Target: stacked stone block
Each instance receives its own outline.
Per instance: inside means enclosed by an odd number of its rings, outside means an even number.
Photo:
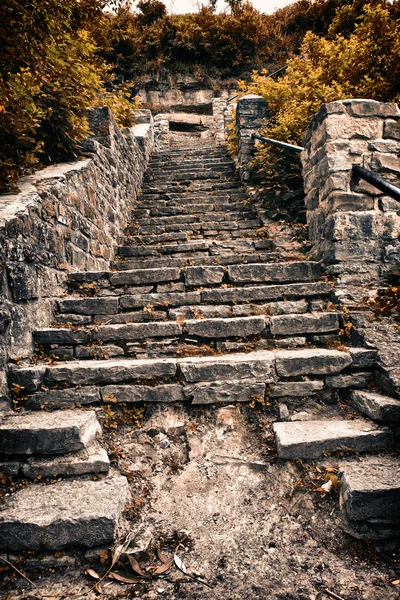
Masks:
[[[341,283],[358,284],[376,281],[389,269],[400,262],[400,218],[398,214],[400,204],[364,181],[357,181],[352,175],[352,165],[360,165],[382,176],[391,182],[399,185],[400,165],[398,154],[400,147],[400,112],[396,103],[382,103],[371,100],[354,99],[325,103],[310,123],[303,140],[305,148],[302,154],[306,208],[311,240],[315,254],[328,268],[328,272],[340,276]]]
[[[260,128],[268,113],[267,104],[265,100],[261,96],[250,94],[239,99],[236,110],[236,120],[238,139],[238,158],[240,175],[243,181],[248,181],[250,177],[249,164],[252,160],[254,149],[254,141],[252,138],[252,133],[258,133]]]

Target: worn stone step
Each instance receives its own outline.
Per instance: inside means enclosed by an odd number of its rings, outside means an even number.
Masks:
[[[29,479],[35,479],[44,477],[67,476],[76,476],[88,474],[101,474],[108,473],[110,466],[110,462],[106,451],[97,441],[93,441],[80,451],[59,457],[55,457],[31,458],[28,462],[21,465],[21,475]]]
[[[346,451],[351,453],[372,452],[378,452],[394,448],[394,435],[389,429],[380,427],[372,422],[364,420],[354,420],[350,421],[340,420],[327,421],[281,422],[276,422],[273,426],[279,458],[290,460],[311,459],[319,458],[327,454]]]
[[[123,523],[122,512],[130,497],[128,481],[125,477],[114,473],[98,481],[80,479],[61,481],[47,485],[33,484],[6,497],[0,516],[0,549],[13,551],[36,550],[58,551],[68,547],[76,546],[86,548],[98,546],[108,546],[114,543],[120,534]]]
[[[322,296],[327,296],[332,292],[332,288],[330,284],[326,282],[316,282],[314,283],[297,283],[284,285],[256,286],[242,287],[220,288],[205,290],[202,293],[202,302],[220,304],[227,303],[250,302],[264,302],[268,300],[277,300],[283,298],[300,298]]]
[[[285,263],[257,264],[236,265],[228,268],[229,277],[231,281],[236,283],[279,282],[300,282],[317,280],[320,276],[320,267],[319,263],[313,262],[289,262]]]
[[[131,270],[135,268],[141,269],[146,267],[151,268],[176,267],[182,268],[186,266],[199,265],[218,265],[241,264],[259,262],[265,262],[274,258],[279,258],[280,254],[271,252],[265,253],[266,252],[235,253],[231,252],[229,253],[223,253],[219,255],[198,253],[194,256],[188,257],[173,255],[169,257],[143,259],[139,259],[122,261],[112,261],[110,267],[118,271],[127,270]],[[332,287],[328,286],[330,291]]]
[[[9,455],[51,455],[64,454],[81,450],[101,433],[101,428],[94,411],[83,411],[73,410],[48,413],[22,413],[7,415],[0,419],[0,454]]]
[[[270,328],[272,336],[305,334],[312,333],[323,333],[336,331],[340,328],[339,317],[339,313],[329,312],[330,313],[296,314],[289,314],[270,317]]]
[[[339,476],[341,480],[340,495],[340,504],[346,515],[353,522],[368,521],[377,523],[380,519],[384,525],[394,521],[399,526],[400,516],[400,463],[397,457],[391,456],[381,456],[377,457],[365,457],[362,461],[352,462],[346,462],[339,467]]]
[[[351,395],[351,399],[353,404],[360,412],[374,420],[379,422],[396,423],[400,422],[400,400],[391,397],[374,391],[354,390]]]

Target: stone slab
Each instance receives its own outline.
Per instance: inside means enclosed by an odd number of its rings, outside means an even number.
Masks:
[[[377,351],[373,349],[352,347],[348,349],[352,359],[352,368],[373,368],[377,359]]]
[[[60,313],[74,313],[82,315],[87,315],[102,314],[106,315],[113,314],[118,312],[118,298],[114,297],[106,297],[104,298],[71,298],[61,299],[57,301],[58,307]]]
[[[331,313],[298,314],[290,314],[278,316],[272,316],[270,319],[270,327],[272,335],[293,335],[311,333],[318,333],[336,331],[339,329],[339,317],[338,313]]]
[[[400,463],[397,457],[382,456],[380,457],[369,457],[362,461],[354,463],[346,463],[340,466],[339,474],[341,481],[340,503],[351,520],[360,521],[379,519],[400,519]]]
[[[225,272],[224,267],[220,266],[195,266],[191,267],[187,267],[184,272],[184,276],[186,285],[190,286],[207,285],[217,284],[222,282]]]
[[[141,340],[145,340],[149,338],[162,337],[169,337],[180,336],[182,331],[180,325],[175,322],[151,322],[147,323],[134,323],[98,326],[93,332],[93,339],[103,341],[116,341],[120,342],[124,341]]]
[[[24,408],[31,410],[38,410],[46,408],[63,408],[67,407],[87,405],[100,402],[100,395],[99,388],[92,386],[88,386],[80,388],[75,388],[59,390],[49,390],[35,393],[35,394],[28,396],[26,401],[24,401]]]
[[[366,391],[357,391],[352,391],[351,399],[354,406],[362,413],[374,420],[380,422],[400,422],[400,400],[379,393]]]
[[[0,453],[8,455],[45,455],[64,454],[82,449],[102,431],[94,411],[65,410],[66,411],[22,413],[4,416],[0,421]]]
[[[357,372],[354,373],[334,375],[326,377],[326,386],[333,389],[336,388],[340,389],[351,388],[364,388],[371,384],[373,380],[372,372]]]
[[[322,421],[316,421],[281,423],[274,423],[273,427],[275,434],[278,454],[279,458],[292,460],[305,459],[312,459],[321,457],[328,453],[346,450],[356,453],[363,452],[383,451],[394,447],[394,440],[393,433],[386,428],[380,428],[373,423],[363,420],[346,421],[342,420]]]
[[[77,453],[69,454],[65,456],[53,458],[31,459],[27,463],[22,465],[22,476],[32,479],[39,477],[52,477],[61,475],[70,476],[75,476],[93,473],[108,473],[110,464],[106,450],[100,446],[99,442],[95,441],[87,445],[87,447]]]
[[[157,307],[162,306],[166,307],[171,306],[192,305],[200,304],[201,300],[200,292],[190,292],[186,293],[180,292],[170,293],[155,293],[139,294],[125,295],[120,297],[120,305],[122,309],[142,308],[148,305],[157,306]]]
[[[143,269],[134,269],[134,270],[118,272],[111,275],[110,280],[111,284],[116,286],[137,284],[138,285],[150,283],[154,283],[179,280],[181,272],[179,268],[166,268],[161,269],[157,268]]]
[[[338,373],[351,364],[351,358],[348,353],[336,350],[322,349],[303,349],[301,350],[288,350],[276,351],[276,368],[279,376],[288,377],[313,374],[318,375],[326,375]]]
[[[199,319],[187,320],[183,322],[184,331],[190,335],[206,338],[248,337],[262,333],[266,327],[266,322],[263,316],[256,316],[252,317],[244,317],[221,319]]]
[[[307,380],[309,381],[289,382],[279,382],[273,385],[268,395],[272,398],[277,397],[300,397],[312,395],[316,393],[324,388],[324,382],[321,380]]]
[[[201,293],[202,302],[222,304],[226,302],[252,302],[259,301],[264,302],[268,300],[275,300],[286,297],[290,297],[294,298],[299,297],[325,296],[331,293],[332,289],[329,283],[323,282],[317,282],[313,283],[299,283],[283,285],[276,285],[254,286],[234,288],[223,288],[204,290]]]
[[[35,331],[33,333],[34,341],[39,344],[65,344],[69,345],[86,344],[91,340],[91,331],[82,329],[80,330],[75,330],[67,328],[47,328]]]
[[[185,390],[193,405],[205,405],[219,403],[251,402],[256,399],[260,399],[264,400],[266,387],[264,383],[256,383],[251,379],[246,381],[216,381],[208,383],[204,382],[186,386]]]
[[[144,402],[155,403],[162,403],[183,402],[187,399],[182,386],[178,384],[168,384],[164,385],[151,386],[135,385],[114,385],[106,386],[101,389],[102,398],[104,402],[114,402],[116,401],[126,403]]]
[[[260,351],[247,354],[243,354],[209,357],[190,357],[179,360],[179,367],[185,381],[188,382],[194,382],[222,380],[232,380],[237,381],[245,379],[252,380],[257,382],[270,383],[275,380],[274,357],[273,352],[265,351]]]
[[[235,283],[244,283],[269,282],[312,281],[318,279],[320,275],[320,267],[319,263],[313,262],[286,262],[288,263],[250,264],[246,264],[236,265],[228,267],[228,274],[231,281]]]
[[[89,548],[97,546],[108,546],[114,543],[119,533],[122,511],[130,496],[128,483],[126,478],[115,473],[98,481],[84,480],[60,481],[49,485],[33,484],[8,497],[0,514],[0,548],[4,550],[18,551],[29,550],[59,550],[71,546]]]

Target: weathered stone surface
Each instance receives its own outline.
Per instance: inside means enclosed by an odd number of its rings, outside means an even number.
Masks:
[[[165,385],[150,386],[136,385],[114,385],[106,386],[101,389],[102,398],[104,402],[116,401],[129,403],[140,402],[160,403],[185,402],[186,398],[183,387],[178,384],[169,384]]]
[[[85,448],[78,452],[65,456],[53,458],[30,459],[27,463],[22,465],[22,476],[32,479],[39,477],[49,477],[63,475],[73,476],[91,473],[108,473],[110,464],[106,450],[101,447],[97,441],[89,443]]]
[[[194,286],[212,284],[217,284],[222,282],[224,275],[225,271],[222,266],[210,267],[212,266],[197,266],[195,267],[187,267],[184,272],[185,281],[186,285],[190,286]]]
[[[37,366],[33,367],[10,367],[10,381],[11,385],[17,385],[25,392],[33,392],[39,389],[43,381],[47,368],[46,366]]]
[[[33,484],[7,498],[0,515],[0,548],[13,551],[30,550],[58,550],[71,546],[79,546],[87,548],[110,545],[115,541],[121,522],[121,513],[130,496],[127,479],[119,475],[112,475],[98,481],[82,480],[62,481],[48,485]]]
[[[180,268],[166,268],[160,269],[154,268],[152,269],[137,269],[135,270],[118,272],[111,275],[110,280],[111,284],[116,286],[138,284],[136,285],[169,281],[175,281],[180,279]]]
[[[385,456],[369,457],[359,462],[346,463],[340,467],[339,474],[341,478],[341,488],[340,499],[341,507],[345,509],[347,515],[351,520],[358,521],[381,519],[399,519],[400,511],[400,463],[395,457]]]
[[[41,455],[64,454],[82,449],[102,431],[94,411],[65,410],[48,413],[39,412],[9,415],[2,417],[0,421],[0,453],[10,455]]]
[[[69,344],[73,345],[80,344],[85,344],[89,342],[91,338],[91,333],[87,330],[74,330],[67,328],[48,328],[32,332],[36,343],[43,344]]]
[[[326,377],[326,386],[329,388],[362,388],[366,387],[371,384],[373,380],[373,375],[369,372],[357,372],[359,373],[344,374],[334,375]]]
[[[265,330],[266,326],[265,319],[261,316],[255,316],[253,317],[234,318],[222,319],[210,319],[188,320],[183,323],[184,331],[191,335],[208,338],[246,337],[259,334]]]
[[[331,293],[332,289],[329,283],[323,282],[318,282],[314,283],[304,283],[283,285],[255,286],[239,288],[222,288],[202,291],[201,296],[202,302],[220,303],[229,302],[243,302],[262,301],[273,300],[285,297],[305,297],[312,296],[327,295]]]
[[[320,268],[319,263],[311,262],[295,262],[291,263],[252,264],[233,265],[228,267],[228,274],[231,281],[235,283],[241,283],[248,282],[252,283],[261,282],[273,282],[280,281],[284,282],[297,281],[311,281],[317,279],[320,274]]]
[[[351,364],[351,358],[348,353],[335,350],[321,349],[307,349],[303,350],[298,350],[276,351],[276,368],[279,376],[288,377],[311,374],[331,374],[338,373]]]
[[[174,322],[150,322],[148,323],[134,323],[99,326],[93,333],[93,340],[110,341],[120,341],[143,340],[150,338],[158,337],[179,336],[181,333],[181,328],[179,324]]]
[[[168,315],[170,319],[176,319],[180,318],[187,319],[192,319],[201,317],[210,318],[225,318],[234,316],[232,307],[228,305],[197,305],[193,306],[183,306],[179,308],[169,310]]]
[[[361,348],[351,347],[347,349],[351,356],[352,360],[352,368],[370,368],[374,366],[377,358],[377,351],[373,349]]]
[[[308,381],[290,382],[278,382],[273,385],[270,390],[269,395],[271,398],[278,397],[299,397],[312,395],[324,388],[324,382],[321,380],[306,380]]]
[[[87,315],[102,314],[106,315],[113,314],[118,312],[118,298],[109,297],[107,298],[92,298],[66,299],[58,300],[58,308],[61,313],[75,313],[83,315]]]
[[[370,418],[379,422],[400,422],[400,400],[374,392],[360,391],[354,391],[351,396],[352,402],[355,407]]]
[[[32,379],[39,384],[44,383],[50,386],[57,384],[67,384],[71,386],[90,386],[94,384],[123,383],[138,379],[149,379],[173,376],[176,374],[176,361],[172,359],[157,359],[127,360],[83,361],[75,361],[47,367],[33,367],[13,370],[13,382],[28,380],[30,370]],[[21,370],[23,379],[18,378]]]
[[[201,299],[200,292],[190,292],[184,293],[176,292],[174,293],[158,293],[136,294],[121,296],[120,301],[121,308],[124,309],[140,308],[148,305],[157,306],[177,306],[189,304],[200,304]]]
[[[263,351],[246,354],[208,357],[192,357],[179,360],[179,366],[184,378],[185,382],[194,382],[224,380],[232,380],[237,381],[245,379],[267,383],[272,383],[275,379],[274,362],[274,352]]]
[[[339,314],[330,312],[332,313],[324,313],[304,314],[300,315],[294,314],[290,314],[279,316],[272,316],[270,319],[270,327],[272,335],[292,335],[308,333],[328,332],[339,330]]]
[[[75,405],[87,405],[99,402],[101,398],[100,395],[99,388],[92,386],[87,386],[82,388],[75,388],[59,390],[48,390],[30,395],[24,403],[24,407],[30,410],[39,410],[45,408],[60,408],[71,407]]]
[[[335,420],[337,421],[316,421],[281,423],[274,423],[273,427],[275,434],[278,453],[279,458],[294,460],[319,458],[325,454],[350,449],[354,452],[370,452],[386,450],[394,446],[393,432],[385,428],[380,428],[371,422],[361,420],[354,421]]]
[[[185,389],[187,396],[192,399],[192,405],[202,405],[213,404],[222,402],[226,403],[245,402],[250,402],[257,399],[264,399],[266,386],[262,383],[255,383],[254,380],[242,381],[237,382],[233,380],[228,382],[224,381],[215,381],[208,383],[198,383],[186,386]]]

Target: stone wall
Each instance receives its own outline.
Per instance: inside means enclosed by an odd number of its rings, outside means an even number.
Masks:
[[[253,156],[255,143],[252,137],[252,133],[258,133],[263,121],[267,118],[268,112],[267,104],[264,98],[257,95],[249,94],[239,99],[236,109],[236,122],[238,141],[238,159],[240,176],[243,181],[248,181],[250,177],[249,166]]]
[[[164,151],[169,149],[170,145],[170,131],[169,122],[168,118],[166,114],[159,114],[154,117],[154,131],[155,149],[158,151]]]
[[[108,269],[117,242],[124,229],[132,203],[141,185],[144,171],[153,148],[153,129],[151,122],[120,131],[108,107],[92,111],[89,118],[93,136],[85,142],[85,158],[76,162],[48,167],[20,180],[19,193],[0,196],[0,379],[0,398],[6,393],[5,372],[8,359],[31,355],[32,348],[32,329],[46,325],[52,320],[53,297],[63,294],[67,273],[80,270],[95,270]]]
[[[353,99],[328,103],[322,106],[309,125],[303,140],[305,148],[302,157],[308,224],[315,257],[323,262],[329,273],[337,275],[339,285],[360,285],[377,282],[392,267],[400,264],[400,203],[385,195],[365,181],[356,181],[351,174],[352,165],[360,165],[380,175],[400,187],[400,161],[398,156],[400,149],[400,112],[396,103],[382,103],[371,100]]]

